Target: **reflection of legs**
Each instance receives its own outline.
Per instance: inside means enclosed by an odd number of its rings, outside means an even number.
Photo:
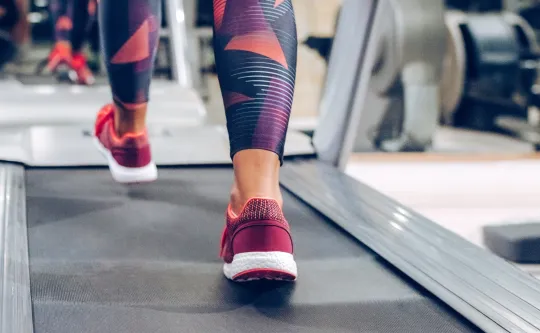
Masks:
[[[154,61],[157,49],[161,8],[161,0],[101,0],[99,7],[99,26],[102,40],[101,42],[112,92],[114,104],[107,106],[100,112],[96,125],[96,135],[100,140],[102,148],[108,151],[109,165],[115,179],[124,182],[132,182],[153,180],[158,175],[151,158],[145,123],[149,91]]]
[[[52,0],[50,3],[50,11],[53,18],[54,26],[55,43],[48,57],[48,69],[52,72],[61,72],[63,75],[67,73],[71,64],[71,43],[70,38],[73,27],[73,3],[69,0]]]
[[[288,226],[281,213],[282,198],[279,187],[279,168],[283,158],[284,145],[292,103],[295,77],[297,50],[296,28],[291,0],[214,0],[214,43],[217,70],[225,107],[235,178],[228,215],[229,220],[224,239],[225,274],[232,279],[272,278],[293,279],[296,275],[296,266],[292,257],[292,246],[288,232]],[[237,225],[246,221],[259,227],[243,229],[244,238],[236,236]],[[244,248],[238,260],[243,261],[235,265],[237,253],[233,252],[233,245],[238,248]],[[264,260],[276,261],[272,267],[261,266]],[[248,253],[263,253],[261,257],[249,257]],[[238,247],[235,242],[235,237],[245,243]],[[244,264],[250,271],[238,271]],[[268,223],[262,230],[261,224]]]
[[[11,60],[15,53],[15,49],[12,38],[11,33],[13,29],[17,23],[19,19],[19,13],[14,0],[0,0],[0,69],[8,62]]]
[[[73,11],[72,15],[73,27],[70,38],[71,43],[73,52],[80,52],[84,44],[85,39],[86,39],[88,23],[89,22],[90,14],[88,9],[90,9],[89,0],[69,0],[72,5]],[[95,11],[95,7],[90,8]]]
[[[54,24],[54,30],[55,42],[64,44],[71,48],[70,39],[70,34],[73,27],[73,21],[72,16],[73,12],[72,7],[69,0],[52,0],[49,7]]]
[[[73,23],[73,27],[70,38],[72,50],[73,52],[71,65],[77,74],[78,82],[82,84],[91,84],[95,81],[93,75],[87,64],[86,56],[83,54],[82,50],[84,43],[88,36],[90,27],[96,13],[96,5],[95,0],[70,0],[73,4],[73,14],[72,19]]]

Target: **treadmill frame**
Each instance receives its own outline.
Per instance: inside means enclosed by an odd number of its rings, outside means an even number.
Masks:
[[[383,258],[481,329],[487,332],[538,332],[540,328],[540,281],[500,258],[482,249],[377,191],[359,182],[327,164],[320,162],[291,162],[283,168],[281,179],[282,186],[313,208],[327,217],[359,241],[366,245]]]
[[[323,90],[319,111],[319,120],[313,136],[313,143],[319,159],[334,166],[343,171],[352,152],[357,134],[358,124],[366,101],[371,70],[374,67],[377,55],[377,39],[372,37],[380,34],[381,26],[384,22],[384,16],[383,7],[378,0],[359,1],[355,0],[344,0],[341,7],[347,9],[340,11],[335,37],[328,65],[327,75]]]
[[[193,13],[186,13],[184,2],[186,0],[164,0],[165,9],[165,13],[167,17],[167,34],[170,40],[171,62],[171,68],[173,81],[183,88],[193,88],[194,80],[194,75],[188,51],[188,43],[189,43],[187,35],[186,16]]]
[[[26,201],[24,177],[24,169],[22,165],[2,164],[0,168],[0,212],[2,219],[0,226],[0,333],[7,333],[28,333],[33,332],[32,308],[30,290],[29,263],[26,212]]]
[[[359,241],[370,247],[382,257],[480,328],[487,332],[538,332],[540,328],[540,284],[536,279],[501,259],[481,249],[378,192],[362,184],[341,172],[350,153],[358,118],[351,110],[366,97],[367,83],[345,86],[345,90],[353,93],[331,114],[327,111],[320,120],[323,124],[334,118],[331,128],[324,129],[331,140],[331,146],[324,146],[324,133],[317,131],[314,142],[321,161],[309,162],[295,161],[287,163],[283,169],[281,185],[316,210],[325,215]],[[11,163],[0,163],[0,211],[2,215],[0,230],[0,333],[33,333],[32,309],[29,273],[24,166]],[[349,60],[351,67],[356,69],[354,74],[364,78],[374,58],[373,49],[376,23],[381,21],[380,0],[371,0],[372,5],[366,20],[359,20],[364,26],[355,26],[357,36],[363,36],[361,51]],[[366,11],[367,0],[356,6],[352,14],[360,15]]]
[[[334,41],[320,109],[320,119],[313,141],[320,162],[310,163],[288,163],[283,170],[280,184],[316,210],[325,215],[358,240],[371,248],[389,262],[453,308],[480,328],[488,332],[538,332],[540,328],[540,281],[503,260],[456,235],[389,198],[347,176],[343,172],[353,149],[362,112],[365,106],[372,69],[375,65],[377,38],[385,22],[384,0],[344,0]]]

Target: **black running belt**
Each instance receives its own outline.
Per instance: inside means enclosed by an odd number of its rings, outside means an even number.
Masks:
[[[114,184],[107,169],[36,169],[27,171],[27,195],[31,288],[36,333],[86,333],[259,332],[263,333],[290,332],[380,332],[391,333],[426,332],[449,333],[478,331],[472,325],[386,263],[374,253],[338,229],[334,225],[289,194],[284,195],[284,211],[292,227],[300,279],[295,283],[261,282],[238,284],[226,280],[222,273],[222,261],[218,258],[219,244],[233,173],[227,168],[160,169],[160,179],[155,183],[131,186]]]

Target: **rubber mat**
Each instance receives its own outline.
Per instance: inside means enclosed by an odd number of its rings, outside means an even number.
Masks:
[[[340,231],[328,221],[289,194],[284,195],[284,211],[292,227],[300,279],[295,284],[262,282],[243,284],[231,283],[222,276],[222,263],[218,257],[219,244],[232,176],[231,170],[226,168],[160,169],[160,179],[155,183],[132,186],[114,184],[107,169],[37,169],[27,171],[27,201],[30,250],[31,287],[36,333],[99,333],[245,332],[275,333],[280,332],[400,332],[436,332],[440,333],[477,332],[476,328],[396,271],[375,254]]]

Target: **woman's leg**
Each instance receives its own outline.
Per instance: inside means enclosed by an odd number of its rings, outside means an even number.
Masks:
[[[150,155],[150,149],[146,129],[146,113],[154,61],[158,44],[161,10],[161,0],[101,0],[99,4],[99,24],[102,48],[112,92],[113,103],[103,108],[98,115],[95,133],[100,142],[100,146],[109,160],[109,165],[114,178],[121,182],[153,181],[157,176],[157,171]]]
[[[222,255],[226,261],[224,274],[235,280],[263,278],[295,279],[296,267],[292,258],[292,246],[287,224],[281,212],[282,199],[279,186],[279,169],[283,159],[284,145],[293,98],[297,53],[297,43],[295,19],[291,0],[214,0],[214,43],[217,71],[225,107],[235,179],[231,195],[227,227],[224,238]],[[243,237],[236,236],[237,224],[250,223],[258,228],[242,228]],[[275,267],[264,267],[265,261],[274,260]],[[249,258],[249,253],[269,253],[258,259],[257,254]],[[269,224],[264,228],[259,225],[263,222]],[[237,245],[235,241],[244,242],[244,245]],[[243,250],[238,253],[234,248]]]
[[[297,49],[296,28],[291,0],[214,0],[215,16],[215,49],[217,70],[225,106],[230,142],[231,154],[235,168],[235,185],[231,203],[235,211],[240,210],[246,200],[254,196],[266,196],[281,200],[278,184],[279,165],[282,161],[285,138],[292,104],[295,79]],[[254,183],[255,174],[258,180]]]

